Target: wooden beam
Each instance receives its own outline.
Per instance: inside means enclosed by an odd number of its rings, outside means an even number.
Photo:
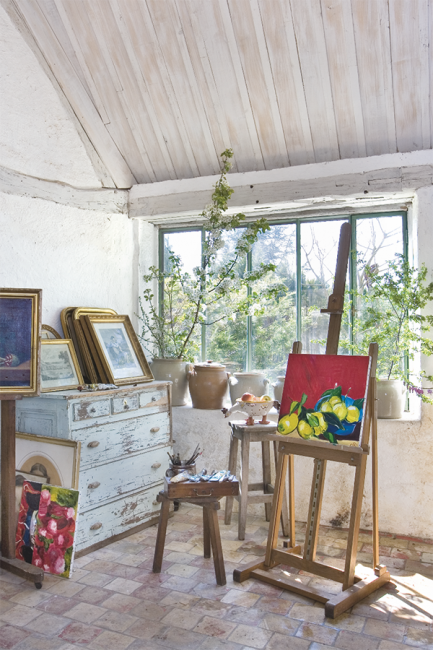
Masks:
[[[229,202],[229,210],[246,212],[256,215],[275,208],[285,214],[295,211],[324,208],[328,211],[336,205],[344,206],[348,212],[357,202],[364,207],[372,203],[383,207],[388,197],[395,199],[396,204],[412,197],[417,188],[433,185],[433,150],[403,154],[391,154],[363,159],[355,159],[261,171],[229,174],[229,182],[235,193]],[[217,175],[197,178],[169,181],[133,186],[130,191],[130,216],[144,218],[157,224],[159,218],[196,220],[203,208],[209,201]],[[323,202],[323,197],[334,198],[334,203],[329,201]]]
[[[114,214],[118,213],[126,214],[128,203],[128,191],[103,188],[88,189],[77,188],[61,182],[49,181],[25,175],[0,166],[0,191],[8,194],[41,199],[72,207]]]

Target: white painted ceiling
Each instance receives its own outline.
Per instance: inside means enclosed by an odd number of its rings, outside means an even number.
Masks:
[[[431,47],[433,39],[433,0],[1,0],[28,42],[38,54],[59,92],[64,94],[116,187],[129,187],[134,184],[211,175],[219,171],[219,154],[229,146],[235,151],[234,172],[254,171],[389,153],[431,149],[433,136],[432,109],[433,65]]]

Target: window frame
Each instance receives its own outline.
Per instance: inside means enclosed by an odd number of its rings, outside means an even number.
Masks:
[[[356,275],[355,271],[357,260],[356,240],[357,234],[357,221],[362,220],[383,217],[393,217],[400,216],[402,220],[402,230],[403,256],[408,260],[408,215],[407,210],[386,210],[378,212],[364,213],[352,213],[333,215],[292,217],[273,219],[270,213],[268,220],[269,226],[296,224],[296,326],[296,339],[301,341],[302,333],[302,324],[301,315],[302,303],[301,299],[302,285],[299,279],[302,273],[301,224],[331,221],[349,222],[351,226],[351,252],[348,263],[349,279],[349,286],[345,288],[351,296],[356,288]],[[171,233],[196,232],[201,232],[202,244],[205,236],[205,227],[197,226],[160,227],[158,235],[158,266],[162,272],[164,264],[164,236]],[[245,373],[253,370],[252,363],[253,348],[252,333],[253,335],[252,316],[247,316],[246,330],[247,342],[247,348]],[[206,325],[201,325],[201,361],[206,360]],[[247,254],[247,270],[252,271],[253,250]],[[159,305],[162,306],[163,296],[163,285],[160,284],[158,292]],[[353,343],[353,310],[350,316],[350,338]],[[242,228],[249,223],[247,221],[238,228]]]

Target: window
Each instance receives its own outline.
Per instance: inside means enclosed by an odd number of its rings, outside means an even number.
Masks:
[[[345,297],[349,297],[351,289],[364,287],[365,276],[361,262],[382,269],[396,253],[406,254],[407,242],[407,221],[405,212],[394,212],[321,218],[303,218],[274,222],[270,221],[271,229],[260,237],[244,264],[237,272],[241,273],[246,269],[252,269],[261,262],[274,262],[277,267],[276,274],[264,279],[262,283],[278,280],[287,288],[277,303],[266,306],[263,315],[237,318],[230,322],[223,321],[201,328],[201,359],[213,359],[225,364],[230,371],[263,370],[272,381],[285,372],[287,357],[295,340],[302,340],[304,353],[324,353],[324,345],[319,341],[326,339],[329,317],[320,313],[320,309],[326,307],[333,285],[339,235],[342,223],[349,221],[352,227],[352,253],[350,257]],[[165,250],[171,249],[182,258],[185,270],[190,271],[200,263],[203,232],[198,227],[186,230],[164,229],[160,231],[160,259],[163,266],[166,262]],[[350,313],[339,340],[350,339],[353,335],[353,318],[362,318],[362,304]],[[221,255],[221,262],[228,256],[241,229],[226,234],[226,246]],[[218,314],[207,314],[209,322],[217,319]],[[254,288],[260,296],[260,285]]]

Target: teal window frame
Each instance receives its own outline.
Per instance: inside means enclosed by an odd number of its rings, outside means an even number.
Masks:
[[[349,276],[349,286],[345,288],[352,294],[356,287],[356,277],[357,253],[356,248],[357,222],[360,220],[384,217],[402,216],[402,229],[403,255],[408,259],[408,223],[406,211],[399,210],[356,214],[343,214],[318,217],[301,217],[282,219],[269,219],[269,226],[296,224],[296,271],[297,275],[296,296],[296,322],[297,340],[301,340],[302,334],[301,309],[301,275],[302,271],[301,260],[301,224],[331,221],[349,222],[352,228],[351,235],[352,240],[348,266]],[[164,235],[172,233],[195,232],[202,232],[202,242],[205,236],[205,227],[189,226],[191,227],[180,227],[160,228],[159,233],[159,267],[163,271],[164,257]],[[252,364],[253,347],[252,342],[253,324],[253,316],[247,316],[247,351],[245,372],[253,370]],[[206,325],[202,325],[201,338],[201,361],[206,360]],[[247,269],[252,271],[253,250],[247,254]],[[353,324],[354,312],[352,311],[350,318],[350,334],[351,340],[353,335]],[[159,304],[162,305],[163,291],[163,285],[159,286]]]

